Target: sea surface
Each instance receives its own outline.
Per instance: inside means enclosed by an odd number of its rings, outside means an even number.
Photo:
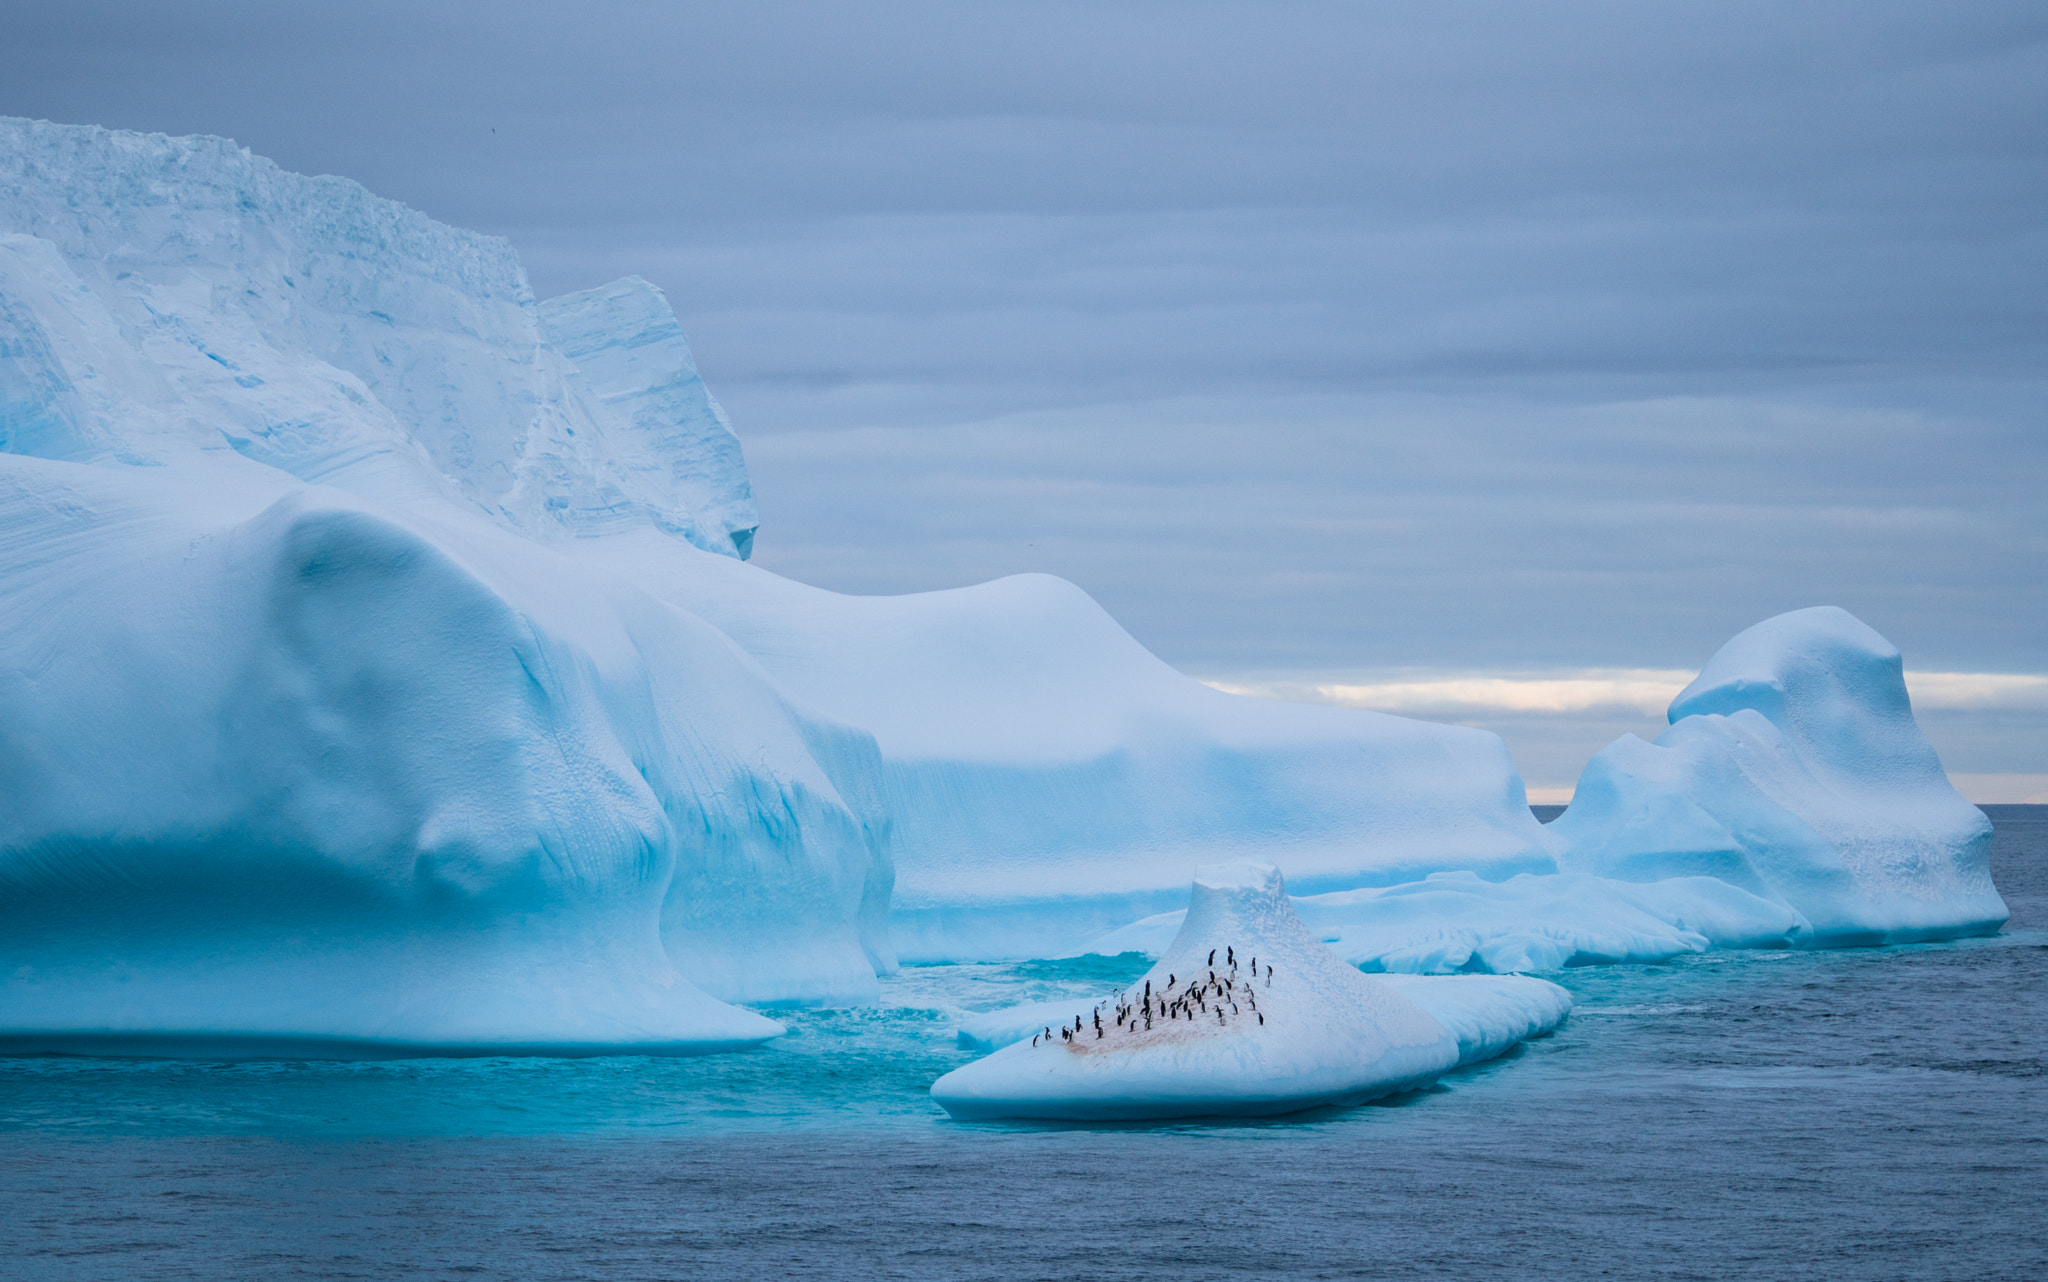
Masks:
[[[2014,914],[2001,935],[1949,944],[1822,952],[1716,953],[1658,965],[1555,972],[1580,1003],[1562,1031],[1394,1102],[1262,1123],[1093,1128],[950,1123],[925,1095],[933,1078],[972,1057],[953,1040],[961,1014],[1021,1001],[1097,992],[1142,972],[1140,957],[1010,966],[908,968],[888,984],[882,1009],[789,1015],[790,1035],[752,1053],[692,1059],[213,1063],[72,1058],[0,1058],[0,1276],[9,1279],[302,1278],[1537,1278],[2048,1279],[2048,807],[1995,807],[1994,875]]]

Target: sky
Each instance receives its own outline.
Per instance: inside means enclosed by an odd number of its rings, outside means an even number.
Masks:
[[[665,288],[746,447],[763,521],[755,559],[777,573],[849,592],[923,591],[1037,569],[1075,580],[1165,661],[1223,687],[1477,724],[1503,733],[1537,796],[1562,801],[1585,758],[1619,733],[1655,734],[1664,703],[1728,636],[1781,610],[1822,603],[1847,607],[1902,648],[1921,721],[1967,796],[2048,801],[2048,7],[2033,3],[1213,3],[255,4],[0,1],[0,113],[233,139],[295,171],[343,174],[441,219],[512,239],[543,297],[637,272]]]

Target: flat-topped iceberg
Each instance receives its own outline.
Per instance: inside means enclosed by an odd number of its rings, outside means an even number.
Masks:
[[[1202,868],[1178,933],[1157,964],[1127,989],[938,1079],[931,1095],[959,1119],[1133,1120],[1212,1115],[1263,1116],[1331,1104],[1356,1103],[1424,1085],[1451,1068],[1499,1052],[1524,1037],[1554,1026],[1570,1008],[1563,990],[1538,980],[1479,981],[1447,980],[1488,986],[1461,1001],[1440,989],[1430,995],[1451,1017],[1456,1031],[1412,998],[1425,990],[1362,974],[1321,945],[1294,914],[1278,869],[1249,860]]]

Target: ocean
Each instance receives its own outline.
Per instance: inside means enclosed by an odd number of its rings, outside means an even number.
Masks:
[[[301,1278],[1330,1278],[2007,1279],[2048,1277],[2048,807],[1987,807],[1996,827],[1993,873],[2014,914],[2001,935],[1947,944],[1815,952],[1716,953],[1656,965],[1559,971],[1580,1004],[1560,1032],[1393,1102],[1256,1123],[1098,1128],[950,1123],[924,1093],[933,1078],[972,1057],[951,1039],[959,1011],[1102,990],[1143,971],[1138,957],[1012,966],[906,968],[874,1011],[789,1013],[790,1035],[749,1054],[679,1059],[215,1063],[46,1057],[0,1058],[0,1277],[12,1279]]]

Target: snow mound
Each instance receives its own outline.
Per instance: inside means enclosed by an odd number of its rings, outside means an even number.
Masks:
[[[1710,877],[1793,914],[1792,938],[1811,945],[1876,944],[1993,931],[2009,915],[1989,876],[1990,822],[1955,791],[1913,718],[1898,651],[1864,623],[1839,608],[1817,606],[1768,619],[1731,639],[1670,706],[1671,727],[1652,744],[1627,735],[1597,755],[1582,774],[1571,807],[1551,827],[1567,869],[1628,883],[1669,884],[1672,879]]]
[[[1195,880],[1182,930],[1156,967],[1111,1000],[943,1076],[932,1087],[933,1097],[956,1118],[1123,1120],[1213,1115],[1268,1115],[1335,1103],[1357,1102],[1423,1085],[1463,1061],[1465,1041],[1388,983],[1359,973],[1316,942],[1294,914],[1277,868],[1249,860],[1202,868]],[[1486,1017],[1467,1008],[1461,1019],[1475,1051],[1489,1040]]]

